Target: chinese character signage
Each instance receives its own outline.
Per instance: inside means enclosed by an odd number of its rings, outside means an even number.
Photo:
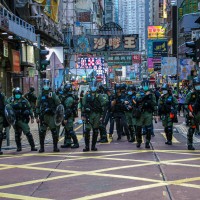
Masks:
[[[133,55],[132,57],[133,63],[141,63],[141,55]]]
[[[164,75],[176,75],[177,73],[177,62],[176,57],[162,57],[161,60],[161,74]]]
[[[132,56],[130,55],[121,55],[117,56],[112,56],[108,57],[108,66],[112,66],[119,65],[123,66],[132,65]]]
[[[79,36],[74,36],[73,40],[74,44],[74,49],[76,53],[98,52],[107,51],[138,51],[139,49],[139,39],[138,34],[133,34],[131,35],[104,36],[97,35]]]
[[[151,39],[155,39],[164,38],[165,36],[165,31],[166,29],[164,27],[160,26],[148,26],[148,38]]]
[[[96,71],[97,76],[98,75],[102,75],[104,71],[104,58],[92,57],[80,57],[82,58],[78,58],[77,67],[79,69],[94,69],[92,70]]]

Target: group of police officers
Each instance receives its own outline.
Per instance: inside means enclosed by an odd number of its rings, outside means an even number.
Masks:
[[[117,140],[121,140],[122,136],[126,136],[128,141],[132,143],[136,141],[136,147],[140,148],[142,141],[142,135],[146,134],[145,144],[145,148],[149,149],[151,138],[153,134],[153,119],[156,123],[159,117],[162,121],[167,140],[164,144],[172,145],[173,127],[173,123],[178,122],[177,114],[178,102],[172,92],[172,88],[167,84],[163,84],[161,88],[161,95],[157,101],[154,93],[149,87],[148,82],[144,81],[138,89],[133,85],[119,84],[115,84],[113,89],[101,85],[97,88],[95,85],[91,86],[89,91],[83,97],[81,104],[81,117],[83,121],[83,132],[85,143],[85,147],[82,152],[93,151],[97,151],[96,145],[98,137],[98,133],[100,133],[100,138],[99,142],[104,143],[108,142],[106,125],[110,122],[109,133],[109,138],[113,138],[114,125],[116,121]],[[17,151],[22,151],[21,139],[22,131],[26,136],[31,147],[31,151],[37,151],[30,129],[29,122],[34,123],[34,118],[38,124],[40,147],[39,152],[41,153],[45,151],[44,143],[47,130],[50,130],[52,134],[54,152],[59,152],[58,144],[60,128],[62,123],[64,135],[64,143],[60,148],[79,148],[78,140],[74,128],[74,121],[77,116],[77,112],[79,100],[77,96],[73,92],[71,83],[67,83],[56,92],[52,91],[49,79],[44,79],[41,93],[36,97],[33,86],[29,92],[24,95],[19,87],[13,89],[13,95],[7,99],[1,90],[2,88],[0,84],[0,154],[4,154],[1,150],[2,144],[4,138],[3,129],[12,125],[14,129]],[[189,91],[186,98],[185,107],[186,115],[189,127],[187,138],[188,150],[195,150],[193,143],[193,135],[200,121],[200,78],[196,76],[193,80],[193,89]],[[93,133],[92,135],[91,146],[90,143],[90,133],[91,129]]]

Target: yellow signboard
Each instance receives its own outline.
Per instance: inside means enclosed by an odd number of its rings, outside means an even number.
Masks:
[[[165,36],[165,31],[166,29],[164,27],[160,26],[148,26],[148,37],[149,39],[153,39],[164,38]]]

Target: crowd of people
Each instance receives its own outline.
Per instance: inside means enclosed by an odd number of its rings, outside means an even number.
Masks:
[[[136,147],[140,149],[142,142],[142,135],[145,135],[145,148],[150,149],[151,136],[154,136],[154,122],[161,120],[165,134],[167,139],[165,145],[172,145],[173,129],[173,124],[178,122],[178,116],[183,115],[186,119],[186,123],[189,127],[187,137],[188,150],[195,150],[193,143],[193,136],[196,130],[197,135],[199,131],[200,111],[200,81],[199,77],[194,77],[192,87],[183,87],[178,90],[167,84],[163,84],[160,88],[149,89],[148,81],[143,81],[140,86],[121,84],[116,83],[113,88],[101,85],[97,87],[93,84],[87,92],[81,91],[79,98],[73,91],[71,83],[67,83],[57,90],[56,92],[52,91],[50,81],[44,78],[42,92],[36,97],[34,90],[32,86],[29,92],[23,95],[21,89],[17,87],[13,89],[13,95],[7,99],[0,90],[0,154],[4,154],[1,150],[2,142],[4,137],[3,128],[7,126],[13,126],[15,134],[15,139],[18,152],[22,150],[21,139],[22,131],[26,136],[31,147],[31,151],[37,151],[34,140],[30,130],[29,121],[33,124],[35,119],[38,124],[38,129],[40,144],[39,154],[45,151],[45,136],[48,128],[52,134],[54,152],[59,152],[58,143],[59,138],[60,126],[63,126],[64,136],[64,143],[60,148],[79,148],[79,143],[74,128],[74,121],[78,114],[78,104],[81,111],[81,116],[83,123],[83,133],[85,144],[84,152],[91,151],[97,151],[96,143],[100,132],[99,142],[104,143],[108,142],[108,137],[113,139],[114,127],[116,123],[117,140],[121,140],[122,136],[126,136],[128,141],[132,143],[136,141]],[[92,138],[90,143],[90,131],[92,130]]]

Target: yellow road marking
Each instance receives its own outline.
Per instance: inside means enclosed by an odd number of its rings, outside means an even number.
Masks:
[[[51,200],[46,198],[35,197],[27,196],[14,194],[6,193],[0,193],[0,197],[14,199],[19,200],[17,199],[22,200]]]
[[[180,143],[173,135],[172,142],[175,143]],[[161,133],[161,134],[167,141],[166,134],[165,133]]]

